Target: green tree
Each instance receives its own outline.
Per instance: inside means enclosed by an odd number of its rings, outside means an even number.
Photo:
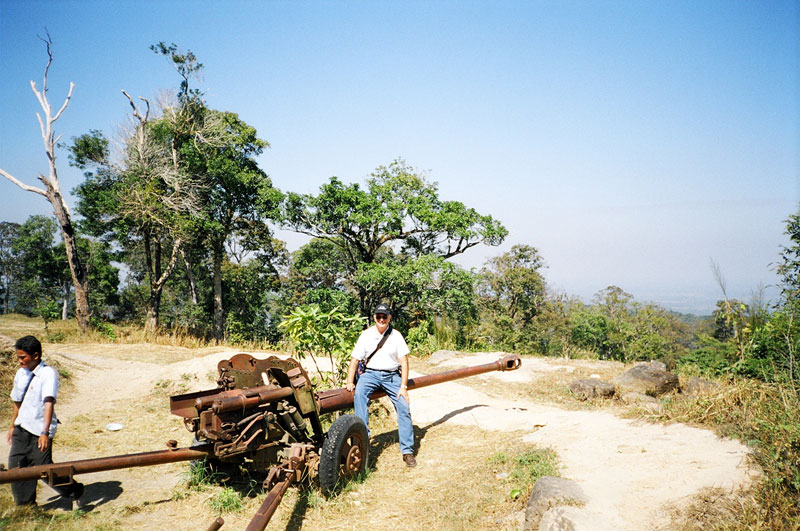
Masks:
[[[11,285],[11,293],[14,303],[14,311],[29,315],[39,315],[49,321],[53,313],[52,306],[59,307],[58,300],[62,298],[64,281],[69,282],[69,276],[64,276],[65,261],[59,260],[54,239],[59,226],[54,219],[46,216],[37,215],[30,217],[20,226],[12,243],[12,251],[18,263],[17,275]]]
[[[364,325],[364,318],[349,316],[336,308],[326,312],[321,310],[319,306],[313,304],[296,308],[284,317],[279,326],[285,330],[294,347],[295,353],[300,359],[310,356],[323,382],[334,387],[340,387],[346,377],[349,360],[349,354]],[[330,371],[321,370],[319,362],[324,356],[328,358]]]
[[[17,267],[18,261],[12,247],[13,243],[16,238],[20,225],[15,222],[0,222],[0,295],[2,295],[2,305],[3,313],[9,314],[11,290],[11,286],[16,276]]]
[[[256,130],[245,123],[234,113],[202,109],[206,143],[188,143],[182,150],[185,170],[201,179],[194,237],[197,244],[210,249],[214,286],[214,337],[220,341],[224,334],[224,317],[222,264],[227,258],[225,244],[234,240],[248,250],[262,249],[268,251],[261,256],[272,255],[272,237],[268,224],[269,219],[278,217],[278,207],[282,200],[282,194],[272,186],[271,180],[258,166],[254,158],[269,144],[257,137]]]
[[[545,265],[536,248],[528,245],[514,245],[510,251],[487,261],[481,272],[478,282],[478,292],[481,311],[481,325],[480,336],[487,342],[505,349],[530,352],[535,351],[535,325],[534,320],[545,307],[546,297],[545,282],[539,270]],[[528,336],[528,345],[522,345],[522,335]]]
[[[335,177],[321,187],[319,196],[289,194],[286,203],[285,224],[297,232],[328,240],[339,247],[346,258],[348,280],[352,282],[361,264],[374,264],[387,249],[399,246],[398,252],[413,257],[431,254],[444,258],[455,256],[480,243],[500,245],[508,231],[490,216],[484,216],[459,202],[440,200],[436,183],[431,183],[402,160],[396,160],[387,167],[381,166],[374,171],[363,188],[358,184],[346,185]],[[369,315],[372,296],[361,287],[357,287],[362,314]]]

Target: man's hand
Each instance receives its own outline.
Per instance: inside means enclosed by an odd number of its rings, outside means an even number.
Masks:
[[[398,393],[398,396],[403,397],[406,401],[406,402],[410,404],[410,399],[407,388],[401,388]]]
[[[44,452],[49,447],[50,441],[48,435],[44,434],[39,436],[38,441],[38,447],[40,451]]]
[[[354,384],[351,382],[347,382],[345,387],[348,392],[353,392],[355,388],[355,384]]]
[[[14,429],[14,425],[12,424],[8,431],[7,436],[7,441],[9,445],[12,444],[13,433]]]

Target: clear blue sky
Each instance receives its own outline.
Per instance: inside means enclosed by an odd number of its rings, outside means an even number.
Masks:
[[[61,105],[70,81],[76,84],[72,103],[55,127],[65,140],[96,128],[113,137],[116,125],[127,119],[128,106],[120,90],[154,99],[160,90],[177,88],[179,79],[166,60],[151,53],[148,46],[162,40],[193,51],[206,66],[200,83],[210,107],[237,112],[272,145],[259,161],[280,189],[312,193],[333,174],[347,181],[362,181],[375,167],[401,157],[439,183],[441,197],[461,201],[501,220],[511,233],[502,248],[478,247],[458,260],[471,268],[521,242],[538,247],[549,267],[544,273],[552,288],[586,298],[609,285],[618,285],[640,299],[683,311],[708,312],[721,295],[708,263],[717,261],[727,281],[729,295],[745,299],[760,284],[773,285],[777,280],[770,268],[785,241],[783,220],[796,209],[800,199],[799,4],[791,1],[549,2],[400,2],[370,1],[329,2],[5,1],[0,1],[0,166],[30,185],[47,168],[35,115],[39,108],[28,81],[40,83],[47,55],[37,35],[49,30],[56,54],[48,80],[52,105]],[[23,222],[29,215],[49,212],[47,201],[0,178],[0,220]],[[63,189],[68,192],[83,179],[62,154],[58,162]],[[289,235],[290,248],[301,241]]]

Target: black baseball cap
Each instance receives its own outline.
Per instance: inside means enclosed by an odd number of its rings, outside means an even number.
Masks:
[[[387,304],[381,303],[376,306],[374,311],[373,314],[381,314],[392,315],[391,309],[390,308]]]

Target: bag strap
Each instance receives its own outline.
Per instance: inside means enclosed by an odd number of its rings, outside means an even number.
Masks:
[[[385,343],[388,337],[392,331],[392,327],[389,322],[387,329],[384,333],[381,339],[373,352],[368,356],[364,360],[364,366],[366,367],[368,363],[373,356]]]

